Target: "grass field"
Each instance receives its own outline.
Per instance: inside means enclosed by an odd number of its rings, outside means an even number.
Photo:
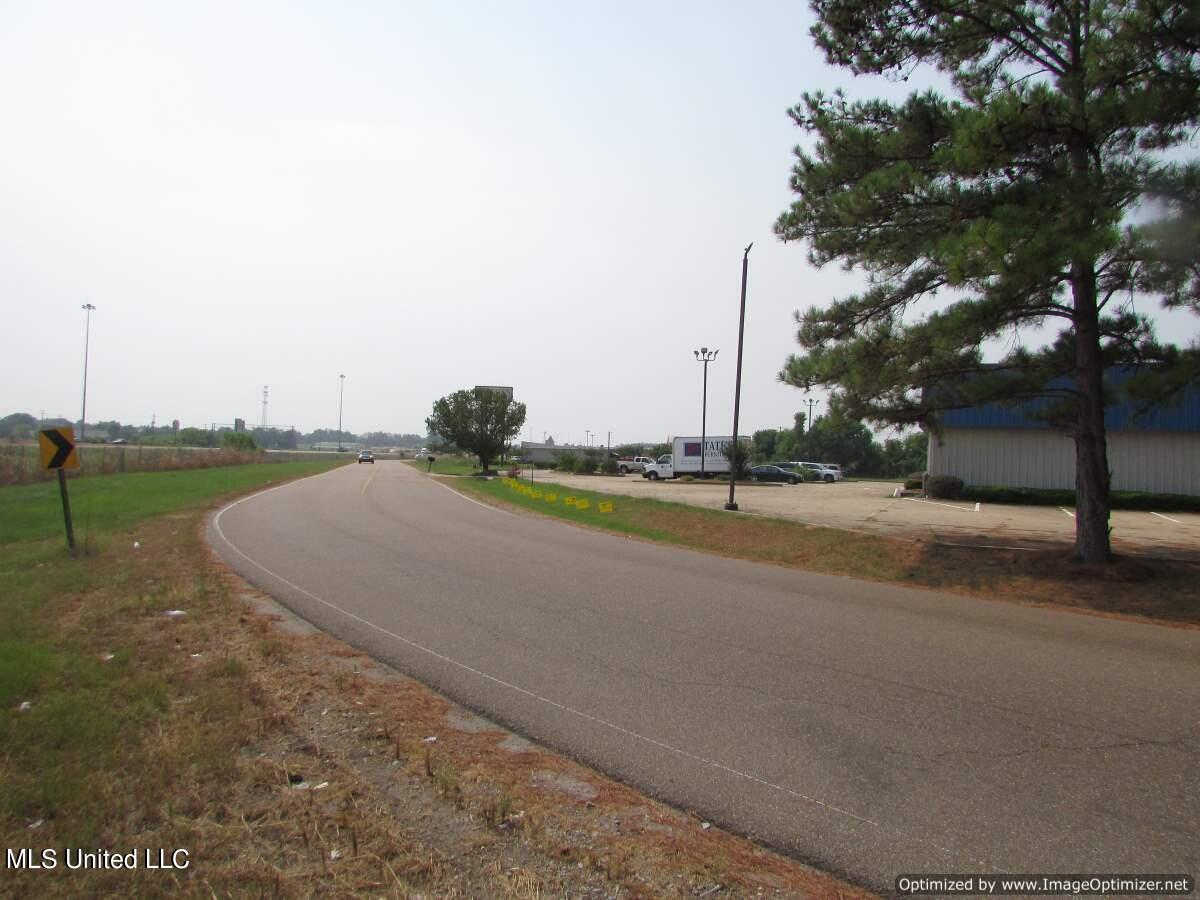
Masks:
[[[723,511],[661,501],[562,488],[551,483],[538,485],[535,478],[531,494],[529,480],[460,478],[447,481],[454,487],[472,494],[585,526],[618,532],[713,553],[823,573],[940,590],[1012,602],[1052,605],[1102,612],[1135,615],[1172,622],[1200,624],[1200,568],[1194,564],[1162,560],[1120,559],[1112,566],[1083,566],[1064,553],[973,549],[930,542],[906,541],[777,519],[732,515]],[[566,505],[566,496],[574,496],[576,505]],[[601,504],[611,504],[611,512],[601,512]],[[587,501],[585,510],[578,507],[579,499]]]
[[[478,457],[448,456],[435,456],[435,461],[432,467],[432,474],[449,475],[469,475],[479,471]],[[418,459],[405,462],[423,472],[429,472],[430,468],[427,460]],[[493,468],[499,467],[499,463],[494,463]]]
[[[215,496],[325,471],[345,462],[316,461],[257,464],[160,472],[149,472],[69,480],[68,489],[77,542],[84,543],[90,536],[128,527],[150,517],[207,503]],[[65,539],[65,528],[58,485],[56,481],[0,489],[0,544],[55,538]]]

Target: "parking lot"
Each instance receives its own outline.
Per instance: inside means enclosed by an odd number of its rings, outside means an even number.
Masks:
[[[737,483],[735,496],[741,513],[791,519],[812,524],[903,538],[1014,549],[1045,549],[1052,546],[1070,547],[1074,541],[1074,510],[1055,507],[982,504],[979,508],[967,501],[932,501],[912,496],[894,496],[899,485],[893,482],[846,481],[832,484],[812,483],[797,485]],[[1114,550],[1130,554],[1200,560],[1200,514],[1116,510],[1111,515]],[[729,483],[650,481],[638,476],[578,476],[538,470],[533,478],[577,489],[686,503],[719,509],[728,501]]]

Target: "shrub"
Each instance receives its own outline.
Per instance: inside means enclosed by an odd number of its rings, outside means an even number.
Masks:
[[[908,475],[905,480],[903,486],[905,490],[920,490],[924,488],[924,481],[927,473],[922,472],[913,472]]]
[[[222,447],[238,450],[253,451],[258,449],[255,441],[252,435],[246,432],[223,432],[221,439]]]
[[[955,476],[945,475],[935,475],[928,478],[926,484],[926,493],[930,498],[952,500],[960,499],[963,494],[964,484],[963,480]]]
[[[557,470],[564,473],[572,473],[576,472],[579,466],[579,459],[573,452],[564,452],[558,456],[557,466]]]
[[[603,473],[607,475],[614,475],[619,473],[619,466],[617,460],[610,458],[604,461],[602,468]]]

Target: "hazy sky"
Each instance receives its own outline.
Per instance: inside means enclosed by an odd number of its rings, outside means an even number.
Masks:
[[[807,37],[810,16],[804,3],[356,3],[20,3],[0,1],[0,381],[0,415],[15,411],[79,417],[86,303],[93,304],[87,419],[198,425],[261,420],[263,386],[270,385],[269,425],[337,428],[339,375],[345,373],[345,430],[421,431],[434,399],[474,384],[511,385],[530,412],[521,438],[584,442],[586,430],[617,443],[699,432],[702,371],[691,352],[701,346],[721,349],[709,372],[708,432],[727,433],[731,427],[742,249],[752,241],[740,431],[790,424],[805,395],[775,379],[787,355],[796,350],[792,312],[856,288],[854,275],[807,267],[802,246],[777,242],[771,225],[788,204],[792,145],[803,138],[785,115],[804,90],[846,88],[856,96],[900,96],[912,89],[828,68]],[[1186,341],[1197,333],[1195,318],[1166,320],[1159,336]]]

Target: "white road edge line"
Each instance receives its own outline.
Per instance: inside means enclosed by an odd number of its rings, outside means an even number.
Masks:
[[[630,730],[616,724],[568,706],[482,671],[386,629],[310,592],[269,569],[243,552],[230,541],[221,528],[220,519],[225,513],[247,501],[292,485],[299,481],[277,486],[232,502],[217,512],[213,519],[214,529],[226,546],[256,568],[307,597],[348,618],[427,655],[495,684],[574,716],[703,765],[823,808],[861,823],[883,829],[888,828],[877,822],[818,799]],[[961,853],[904,832],[904,836],[951,856]],[[500,512],[506,512],[466,497],[443,484],[436,482],[450,492],[477,505]],[[962,853],[970,861],[996,871],[995,866]]]
[[[1180,521],[1159,513],[1151,511],[1150,515],[1157,517],[1176,524],[1182,525],[1183,523]]]
[[[1067,515],[1073,519],[1076,518],[1075,512],[1071,511],[1064,507],[1059,507],[1060,511]]]

